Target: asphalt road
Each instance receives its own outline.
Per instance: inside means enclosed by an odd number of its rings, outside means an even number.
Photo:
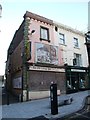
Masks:
[[[83,113],[79,114],[81,113],[75,113],[74,116],[68,117],[69,118],[57,119],[58,120],[90,120],[90,112],[87,112]]]
[[[59,118],[55,120],[90,120],[90,97],[89,95],[86,99],[86,101],[85,105],[83,109],[71,115],[67,116],[63,118]]]
[[[56,118],[52,120],[90,120],[90,96],[86,98],[86,102],[85,105],[83,109],[75,113],[74,113],[72,115],[66,116],[64,118],[57,118],[57,119]],[[27,120],[49,120],[49,119],[45,118],[44,116],[40,116],[35,118],[27,119]],[[51,120],[51,119],[50,120]]]
[[[75,113],[74,113],[72,115],[66,116],[64,118],[57,118],[57,119],[56,118],[52,120],[90,120],[90,96],[86,98],[86,102],[85,102],[85,105],[83,109]],[[44,116],[40,116],[36,118],[32,118],[27,120],[49,120],[49,119],[46,118]],[[51,120],[51,119],[50,120]]]

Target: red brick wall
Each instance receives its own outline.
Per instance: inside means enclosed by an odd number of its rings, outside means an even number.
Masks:
[[[28,81],[29,85],[29,89],[32,90],[36,90],[34,91],[39,90],[49,90],[50,88],[51,82],[54,81],[52,82],[57,83],[58,88],[62,93],[65,92],[65,73],[62,72],[62,73],[57,72],[59,73],[53,72],[47,72],[33,71],[29,71],[29,80]]]
[[[14,51],[11,56],[11,68],[12,72],[11,70],[12,74],[14,72],[16,72],[21,69],[22,63],[22,55],[21,57],[22,51],[22,42],[21,42]]]

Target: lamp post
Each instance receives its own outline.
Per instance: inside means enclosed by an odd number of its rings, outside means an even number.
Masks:
[[[1,3],[0,5],[0,16],[1,18],[2,8]]]
[[[1,3],[0,6],[0,17],[1,19],[2,8]],[[1,29],[0,31],[1,33]]]
[[[88,55],[89,65],[90,67],[90,31],[88,31],[85,35],[86,43]]]
[[[90,90],[90,31],[88,31],[85,35],[86,43],[88,55],[88,59],[89,63],[88,71],[89,81],[89,86],[88,84]]]

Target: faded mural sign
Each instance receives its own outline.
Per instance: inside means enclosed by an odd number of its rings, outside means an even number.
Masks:
[[[56,64],[58,64],[58,47],[56,46],[49,45],[40,43],[36,43],[36,62],[43,63]]]

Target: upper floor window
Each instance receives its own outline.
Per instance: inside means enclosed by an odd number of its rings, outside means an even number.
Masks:
[[[59,43],[61,44],[65,44],[65,35],[61,33],[59,33]]]
[[[82,64],[81,54],[74,53],[73,65],[77,66],[81,66]]]
[[[40,29],[40,39],[43,40],[48,40],[49,42],[49,29],[41,26]]]
[[[74,36],[74,47],[78,48],[79,46],[78,42],[78,38],[75,38]]]

